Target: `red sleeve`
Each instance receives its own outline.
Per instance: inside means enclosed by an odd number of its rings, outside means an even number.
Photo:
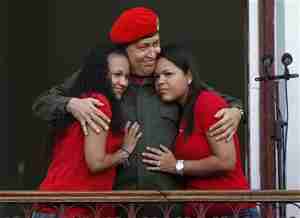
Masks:
[[[98,100],[103,104],[105,105],[98,107],[102,112],[110,118],[112,117],[112,115],[111,106],[109,101],[103,94],[94,92],[92,93],[90,93],[82,95],[82,98],[88,98],[90,97]]]
[[[225,100],[214,92],[210,91],[203,91],[198,97],[195,104],[194,113],[195,125],[196,129],[199,129],[203,131],[203,132],[207,132],[209,128],[210,127],[219,120],[214,117],[214,116],[220,109],[229,107]]]

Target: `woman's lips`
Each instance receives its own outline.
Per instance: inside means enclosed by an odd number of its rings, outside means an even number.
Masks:
[[[120,93],[124,92],[124,88],[116,88],[115,86],[114,90],[115,92]]]
[[[167,89],[159,89],[159,93],[161,94],[165,94],[169,92],[168,91]]]

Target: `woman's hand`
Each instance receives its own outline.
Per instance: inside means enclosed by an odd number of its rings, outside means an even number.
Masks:
[[[148,164],[147,169],[150,170],[155,171],[159,171],[176,174],[176,159],[172,152],[166,147],[162,145],[160,145],[160,149],[152,147],[147,147],[147,152],[142,153],[143,157],[143,163]]]
[[[131,126],[131,122],[129,120],[126,124],[125,129],[125,133],[123,141],[122,149],[129,153],[127,154],[130,155],[133,151],[134,150],[137,143],[139,139],[142,135],[142,133],[140,130],[140,125],[136,122],[134,122]]]

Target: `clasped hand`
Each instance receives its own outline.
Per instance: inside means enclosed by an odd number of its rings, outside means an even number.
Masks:
[[[143,158],[143,162],[147,165],[146,169],[153,171],[159,171],[176,174],[176,159],[173,153],[166,147],[160,144],[159,148],[152,147],[148,146],[146,149],[146,151],[142,153]]]
[[[123,142],[122,149],[128,153],[128,156],[132,153],[135,148],[138,141],[142,135],[142,133],[140,130],[140,125],[136,122],[134,122],[131,126],[131,123],[133,122],[129,121],[126,123],[124,137]]]

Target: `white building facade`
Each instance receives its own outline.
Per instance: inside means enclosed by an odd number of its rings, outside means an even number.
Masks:
[[[260,95],[260,84],[254,80],[259,76],[259,64],[260,66],[259,53],[260,44],[259,37],[259,28],[260,24],[259,15],[259,0],[249,0],[249,88],[249,111],[250,145],[251,151],[250,155],[251,173],[250,171],[252,189],[261,189],[259,153],[261,144],[260,141],[259,125],[260,117]],[[275,49],[274,59],[275,75],[283,74],[283,66],[281,62],[282,55],[286,52],[292,55],[293,61],[289,68],[291,74],[300,74],[300,0],[275,0],[274,23],[275,29],[274,33],[275,41],[274,45]],[[287,158],[286,163],[287,189],[300,189],[300,172],[299,168],[300,162],[300,78],[296,78],[288,80],[287,84],[289,112],[286,153]],[[288,207],[287,213],[287,217],[300,217],[300,210],[293,207]],[[281,103],[284,99],[284,81],[280,82],[279,96]],[[287,111],[283,109],[283,118],[287,117]]]

